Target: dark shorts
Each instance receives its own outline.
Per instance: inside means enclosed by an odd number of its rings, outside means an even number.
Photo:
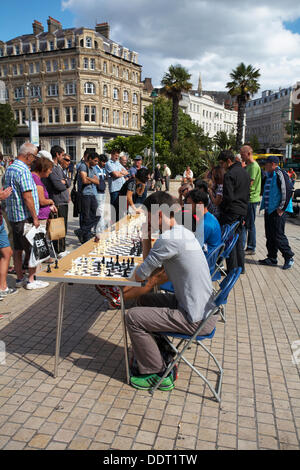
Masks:
[[[24,235],[24,229],[25,223],[31,223],[27,220],[23,220],[25,221],[15,222],[10,222],[11,224],[13,236],[14,249],[17,250],[24,250],[28,252],[30,251],[31,246],[29,242],[25,236]]]

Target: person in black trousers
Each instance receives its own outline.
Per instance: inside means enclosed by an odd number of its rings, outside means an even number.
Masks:
[[[221,165],[226,171],[223,184],[223,197],[220,206],[220,224],[222,225],[229,224],[230,225],[238,221],[240,222],[237,228],[236,232],[239,236],[236,244],[227,260],[227,272],[236,267],[242,267],[242,273],[245,273],[244,258],[244,252],[242,236],[243,225],[247,212],[250,190],[250,178],[246,170],[242,167],[241,163],[235,160],[235,156],[233,152],[229,150],[225,150],[220,153],[218,159]]]

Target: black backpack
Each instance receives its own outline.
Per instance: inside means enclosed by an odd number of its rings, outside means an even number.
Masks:
[[[283,177],[285,185],[286,191],[286,195],[285,204],[282,210],[286,211],[285,210],[287,207],[291,198],[292,198],[293,192],[294,191],[293,184],[287,172],[283,169],[279,167],[277,167],[275,171],[276,171],[278,177],[277,179],[277,183],[280,190],[281,190],[281,182]]]

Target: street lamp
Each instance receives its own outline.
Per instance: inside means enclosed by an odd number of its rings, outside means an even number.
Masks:
[[[155,169],[155,99],[158,95],[157,89],[153,89],[150,96],[153,98],[153,142],[152,155],[153,173]]]
[[[290,113],[291,111],[291,135],[290,150],[288,153],[287,159],[292,158],[293,139],[294,129],[294,108],[292,104],[291,108],[289,108],[285,110],[282,111],[282,116],[287,113]]]
[[[27,105],[28,107],[28,119],[29,129],[30,143],[32,140],[32,134],[31,136],[32,130],[32,124],[31,105],[30,87],[31,83],[29,80],[26,84],[26,87],[28,95]]]

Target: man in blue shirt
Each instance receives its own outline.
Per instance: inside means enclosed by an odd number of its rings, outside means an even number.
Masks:
[[[264,191],[261,204],[260,210],[265,210],[265,229],[267,253],[267,259],[259,260],[259,264],[271,266],[277,265],[277,255],[279,249],[284,259],[283,269],[290,269],[294,263],[294,254],[289,245],[288,240],[284,232],[287,212],[293,212],[292,205],[292,188],[290,187],[289,178],[286,172],[279,167],[279,159],[275,156],[270,156],[266,161],[265,168],[268,174],[264,187]]]
[[[106,163],[105,168],[108,178],[110,197],[110,201],[111,205],[115,208],[116,216],[116,221],[120,220],[119,219],[119,192],[125,182],[125,178],[128,174],[128,171],[123,167],[119,161],[119,152],[115,150],[111,154],[111,159]]]
[[[90,153],[87,158],[86,162],[82,162],[78,169],[78,190],[80,193],[80,211],[81,215],[80,222],[80,228],[74,231],[75,235],[78,237],[81,243],[87,242],[93,235],[91,229],[98,223],[99,217],[97,214],[97,207],[98,205],[96,197],[97,193],[97,186],[99,183],[99,179],[95,167],[98,163],[98,153]]]
[[[135,176],[138,170],[139,170],[142,168],[146,168],[142,163],[142,158],[140,155],[136,155],[134,159],[134,164],[129,170],[130,177],[131,176]],[[143,204],[147,196],[147,184],[146,184],[144,192],[141,196],[139,196],[137,203],[139,204]]]
[[[97,188],[97,192],[96,197],[98,206],[97,213],[99,219],[98,223],[96,227],[96,233],[100,233],[104,231],[105,227],[104,213],[105,203],[106,177],[106,173],[105,166],[108,160],[107,156],[104,153],[99,156],[99,164],[95,166],[95,169],[99,180],[99,184]]]
[[[197,205],[202,205],[203,215],[197,223],[195,232],[195,236],[203,250],[207,255],[221,244],[221,228],[219,223],[215,216],[209,212],[207,208],[209,199],[208,195],[205,191],[194,189],[188,195],[186,200],[187,204],[191,204],[193,214],[196,214]]]

